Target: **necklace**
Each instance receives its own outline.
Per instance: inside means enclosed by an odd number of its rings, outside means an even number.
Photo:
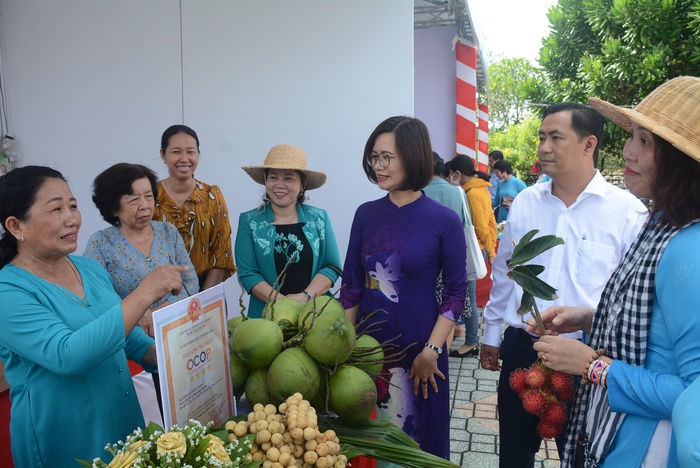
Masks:
[[[80,306],[83,307],[91,306],[91,303],[85,299],[85,294],[82,279],[74,264],[67,258],[65,259],[71,270],[79,281],[81,293],[80,296],[81,301],[77,300],[74,294],[65,288],[41,276],[30,266],[24,262],[15,258],[15,262],[21,264],[33,274],[39,278],[53,285],[62,292],[74,302]]]

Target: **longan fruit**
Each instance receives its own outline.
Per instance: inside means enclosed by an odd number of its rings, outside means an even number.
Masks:
[[[248,434],[248,429],[245,425],[241,424],[237,424],[235,428],[233,430],[234,435],[238,437],[242,437]]]
[[[319,458],[317,453],[313,451],[308,451],[304,453],[304,461],[312,465],[316,464]]]
[[[308,440],[304,445],[305,449],[308,451],[316,451],[316,450],[318,443],[314,440]]]
[[[303,430],[303,435],[304,439],[308,441],[316,438],[317,433],[317,429],[309,427],[308,427]]]

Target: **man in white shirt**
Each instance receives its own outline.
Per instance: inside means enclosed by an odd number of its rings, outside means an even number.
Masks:
[[[530,367],[538,358],[531,346],[537,338],[525,332],[528,315],[521,317],[517,313],[523,290],[507,276],[508,268],[505,262],[512,257],[513,245],[532,229],[539,229],[537,236],[552,234],[562,238],[566,244],[555,247],[528,262],[546,267],[540,278],[557,289],[559,299],[555,301],[536,300],[540,311],[554,305],[574,305],[595,309],[607,280],[639,233],[647,218],[646,207],[631,194],[606,182],[595,167],[599,145],[603,135],[604,118],[587,106],[574,103],[560,103],[546,109],[539,133],[538,156],[544,173],[551,177],[552,181],[534,185],[521,192],[513,201],[493,267],[493,284],[484,313],[485,329],[481,351],[482,368],[501,372],[498,387],[498,400],[500,435],[500,467],[533,467],[535,453],[539,450],[541,439],[536,430],[538,417],[526,412],[518,395],[509,387],[509,376],[516,369]],[[576,339],[581,334],[569,334]]]

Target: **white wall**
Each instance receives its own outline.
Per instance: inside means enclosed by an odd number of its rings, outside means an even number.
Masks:
[[[18,141],[19,165],[40,164],[56,167],[68,177],[83,214],[79,254],[91,233],[106,227],[90,199],[90,185],[96,174],[117,162],[138,162],[151,166],[162,178],[168,175],[158,155],[161,132],[173,123],[186,123],[199,133],[202,154],[196,178],[221,187],[230,210],[234,237],[239,213],[257,206],[264,191],[243,172],[239,166],[261,164],[269,148],[282,142],[297,145],[306,150],[310,168],[327,172],[328,183],[310,194],[309,203],[329,210],[343,259],[355,208],[363,202],[384,195],[368,181],[361,169],[361,153],[367,137],[380,121],[392,115],[413,113],[413,0],[294,0],[241,1],[227,0],[104,0],[0,0],[0,35],[11,131]],[[240,292],[235,280],[226,282],[230,303]]]
[[[446,160],[452,159],[456,153],[456,57],[451,45],[453,37],[458,33],[456,27],[440,27],[442,28],[415,29],[414,45],[415,115],[425,123],[429,130],[433,149]]]

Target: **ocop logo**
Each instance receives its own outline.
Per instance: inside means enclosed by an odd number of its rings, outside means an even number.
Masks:
[[[210,356],[211,354],[211,348],[207,348],[198,354],[193,357],[187,360],[187,369],[190,371],[206,362],[211,360]]]

